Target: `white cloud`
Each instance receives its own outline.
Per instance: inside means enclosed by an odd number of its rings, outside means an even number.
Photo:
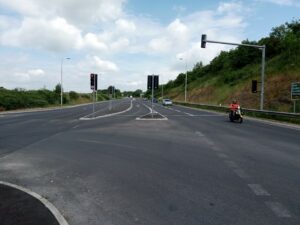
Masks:
[[[13,75],[13,77],[17,78],[15,80],[19,82],[27,82],[38,79],[44,76],[45,74],[45,72],[41,69],[31,69],[33,70],[29,70],[26,72],[15,72]]]
[[[100,38],[95,34],[91,33],[87,33],[84,37],[84,43],[85,47],[93,49],[102,51],[103,50],[107,50],[108,48],[106,44],[100,40]]]
[[[157,53],[165,53],[169,51],[171,47],[171,43],[170,42],[167,38],[163,37],[164,38],[155,38],[150,41],[149,45],[152,51],[155,51]]]
[[[94,73],[111,72],[115,72],[119,71],[119,69],[117,65],[113,62],[108,60],[104,60],[97,56],[87,56],[84,61],[79,62],[79,64],[78,65],[80,70],[85,71],[87,70],[91,72],[92,70]]]
[[[33,69],[28,71],[28,75],[32,77],[40,77],[44,75],[46,73],[41,69]]]
[[[267,2],[276,4],[282,6],[293,6],[300,7],[300,1],[298,0],[260,0],[263,2]]]
[[[0,4],[7,8],[13,10],[26,17],[48,17],[46,18],[59,16],[64,18],[68,21],[75,24],[85,25],[89,23],[110,21],[119,18],[122,14],[122,10],[125,0],[84,0],[86,1],[78,0],[71,0],[73,1],[65,0],[26,0],[26,5],[23,0],[0,0]]]
[[[0,5],[19,13],[19,21],[11,23],[10,18],[0,24],[0,29],[4,30],[0,33],[1,45],[19,47],[26,52],[35,49],[54,52],[51,64],[52,68],[44,68],[47,72],[36,86],[50,83],[54,86],[59,80],[60,64],[53,60],[59,58],[57,53],[65,52],[73,59],[63,67],[66,75],[73,78],[65,80],[66,88],[78,89],[82,91],[88,90],[87,75],[92,72],[103,73],[103,85],[109,85],[113,83],[119,88],[128,89],[145,88],[146,74],[158,73],[162,75],[165,82],[176,77],[178,73],[185,70],[185,63],[175,57],[180,55],[187,60],[189,69],[198,61],[208,62],[222,50],[229,48],[226,46],[209,44],[206,49],[200,49],[201,34],[206,33],[209,39],[238,42],[244,39],[243,33],[246,26],[245,21],[245,16],[246,7],[240,2],[223,2],[214,10],[195,11],[194,13],[172,19],[169,24],[163,24],[152,17],[140,15],[128,15],[123,10],[124,0],[71,0],[27,0],[25,5],[22,0],[0,0]],[[30,71],[21,63],[10,70],[12,74],[16,74],[24,80],[33,79],[35,73],[39,75],[38,71]],[[31,59],[30,63],[32,67],[42,67],[38,54],[35,59]],[[6,66],[2,63],[0,54],[0,71],[6,71]],[[184,7],[178,7],[173,10],[184,11]],[[48,62],[49,53],[43,60]],[[71,53],[77,56],[73,58]],[[23,73],[18,71],[28,71]],[[82,83],[86,83],[83,88]]]
[[[42,19],[25,18],[19,28],[10,30],[4,33],[1,39],[2,44],[10,46],[21,47],[31,47],[53,51],[64,51],[73,48],[79,48],[82,43],[80,30],[73,26],[67,23],[66,19],[60,18],[56,18],[49,21]]]
[[[118,19],[115,23],[118,30],[122,32],[131,33],[136,31],[136,27],[134,22],[123,19]]]

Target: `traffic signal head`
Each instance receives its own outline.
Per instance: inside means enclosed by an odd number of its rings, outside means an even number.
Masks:
[[[94,78],[95,74],[90,74],[90,85],[92,90],[95,84],[94,80],[95,82],[95,76]]]
[[[206,34],[202,34],[201,41],[201,48],[205,48],[206,46],[207,35]]]
[[[257,93],[257,82],[258,84],[257,80],[252,80],[252,93]]]
[[[150,75],[149,74],[148,78],[147,82],[148,80],[147,84],[147,88],[148,90],[152,90],[152,75]]]

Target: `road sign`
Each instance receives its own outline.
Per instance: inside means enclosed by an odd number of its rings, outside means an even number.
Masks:
[[[300,82],[295,82],[291,84],[291,99],[294,100],[300,100]]]

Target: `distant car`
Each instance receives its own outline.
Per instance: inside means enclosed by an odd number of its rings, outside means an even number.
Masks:
[[[158,103],[158,100],[155,98],[153,98],[153,103]]]
[[[172,105],[172,101],[169,99],[163,99],[162,104],[165,106],[171,106]]]

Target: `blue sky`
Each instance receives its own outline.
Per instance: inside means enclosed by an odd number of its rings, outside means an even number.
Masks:
[[[228,50],[230,46],[215,45],[209,44],[206,49],[200,49],[200,42],[201,34],[206,33],[210,39],[235,42],[239,42],[245,39],[256,40],[268,35],[273,27],[295,19],[299,19],[300,11],[300,0],[253,0],[241,1],[157,0],[150,1],[132,0],[35,0],[26,0],[26,6],[23,0],[0,0],[0,85],[9,88],[19,87],[29,89],[37,89],[45,87],[52,90],[60,80],[60,71],[61,59],[67,57],[72,58],[63,62],[64,90],[74,90],[80,92],[89,92],[89,73],[96,73],[101,74],[99,82],[101,89],[113,85],[122,90],[134,90],[139,88],[145,90],[146,84],[146,75],[154,73],[160,75],[160,80],[164,83],[185,71],[185,61],[190,70],[196,62],[202,61],[205,65],[223,50]]]

